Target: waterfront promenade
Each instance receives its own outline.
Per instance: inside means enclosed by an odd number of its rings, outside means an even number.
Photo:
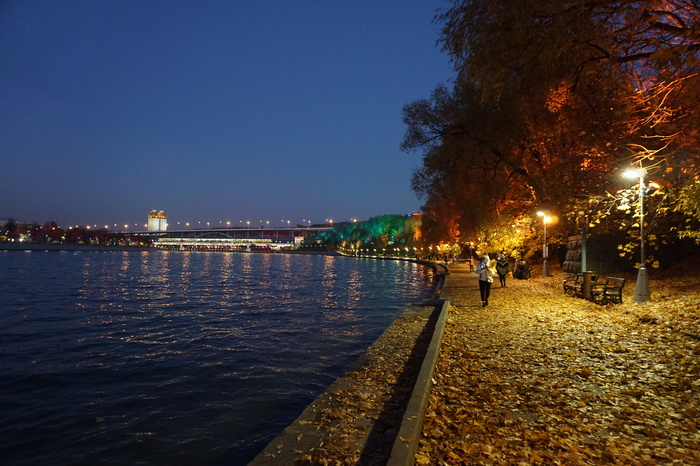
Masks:
[[[434,332],[438,306],[416,306],[408,308],[356,364],[301,416],[287,435],[272,442],[254,464],[386,464],[397,444],[415,447],[417,452],[401,464],[598,464],[700,464],[700,280],[691,259],[684,270],[675,269],[650,277],[651,301],[641,304],[633,303],[634,275],[628,276],[622,304],[599,305],[562,294],[562,274],[553,266],[551,278],[541,278],[537,269],[530,280],[521,281],[508,278],[508,288],[494,284],[488,308],[481,306],[476,275],[468,273],[468,264],[451,264],[441,295],[449,304],[438,360],[425,392],[429,402],[421,416],[405,413],[406,405],[415,393],[414,386]],[[407,421],[420,429],[415,437],[398,432]]]
[[[406,360],[408,353],[427,350],[423,341],[417,339],[416,322],[427,328],[427,315],[404,315],[369,352],[369,364],[351,371],[348,380],[329,389],[329,404],[310,409],[296,427],[271,443],[254,464],[386,464],[395,443],[417,448],[417,453],[388,464],[450,465],[473,464],[623,464],[627,465],[700,464],[700,318],[700,281],[695,274],[672,273],[673,280],[651,280],[652,301],[642,304],[632,303],[634,278],[626,288],[623,303],[602,306],[562,294],[562,274],[555,268],[551,278],[539,278],[537,269],[530,280],[519,281],[509,277],[507,288],[494,284],[488,308],[481,305],[476,275],[468,273],[468,264],[451,264],[442,295],[450,304],[424,416],[404,415],[402,421],[419,425],[420,435],[402,438],[396,425],[384,425],[389,411],[394,421],[399,407],[386,403],[385,386],[415,380],[400,373],[413,365],[394,362]],[[367,441],[377,426],[384,427],[380,436]],[[405,336],[418,342],[407,346]]]

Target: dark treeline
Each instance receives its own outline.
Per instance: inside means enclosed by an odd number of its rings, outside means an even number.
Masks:
[[[42,226],[36,223],[19,222],[10,220],[0,226],[0,241],[23,242],[34,244],[74,244],[97,245],[142,246],[150,245],[150,238],[144,236],[87,227],[78,226],[65,229],[61,227],[55,222],[51,221],[47,222]]]

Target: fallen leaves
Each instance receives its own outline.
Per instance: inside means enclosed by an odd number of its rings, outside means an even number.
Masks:
[[[448,278],[446,290],[455,304],[447,325],[417,456],[426,464],[619,464],[700,463],[700,396],[700,342],[685,334],[700,333],[700,296],[697,278],[680,293],[652,282],[651,289],[662,289],[665,299],[646,303],[601,306],[561,295],[559,279],[515,281],[506,288],[493,288],[489,308],[478,306],[478,291],[462,285],[449,289],[460,276]]]

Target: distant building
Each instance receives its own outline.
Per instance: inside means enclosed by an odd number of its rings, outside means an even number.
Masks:
[[[167,231],[167,216],[165,212],[161,210],[161,211],[152,210],[148,215],[148,231]]]

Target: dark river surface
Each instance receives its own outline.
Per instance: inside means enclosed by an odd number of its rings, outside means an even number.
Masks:
[[[166,464],[229,465],[246,464],[336,378],[341,375],[406,307],[428,295],[433,281],[433,270],[412,262],[309,255],[145,251],[93,252],[0,251],[0,456],[0,463],[13,465],[62,464]]]

